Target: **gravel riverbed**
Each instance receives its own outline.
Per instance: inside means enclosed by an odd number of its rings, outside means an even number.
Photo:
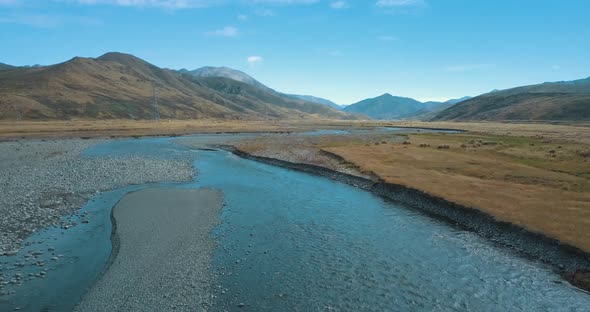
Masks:
[[[0,143],[0,239],[0,256],[14,254],[21,246],[22,241],[33,232],[48,226],[61,226],[65,228],[72,226],[61,217],[74,213],[83,206],[95,193],[135,184],[155,182],[177,182],[190,181],[194,174],[190,157],[184,156],[163,159],[152,156],[87,157],[81,154],[85,149],[109,141],[105,139],[64,139],[62,140],[25,140]]]
[[[114,244],[116,252],[116,257],[105,272],[84,297],[74,311],[207,311],[211,307],[213,296],[211,283],[213,279],[210,268],[215,242],[210,233],[219,220],[219,213],[222,207],[222,195],[219,191],[207,189],[148,188],[135,192],[129,193],[114,207],[113,214],[116,225]]]

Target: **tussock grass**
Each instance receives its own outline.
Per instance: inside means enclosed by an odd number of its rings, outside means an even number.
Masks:
[[[283,137],[276,139],[268,138],[245,144],[239,148],[253,153],[287,160],[318,164],[334,169],[340,169],[332,160],[313,156],[316,151],[326,151],[355,166],[358,172],[373,173],[386,181],[418,189],[445,199],[492,214],[499,219],[523,226],[533,231],[541,232],[590,252],[590,167],[590,128],[566,125],[547,125],[486,124],[444,123],[419,123],[418,126],[468,129],[465,133],[449,134],[425,133],[387,138],[389,144],[372,144],[382,141],[384,137],[366,136],[340,136],[290,139]],[[298,159],[295,155],[305,150],[306,159]]]

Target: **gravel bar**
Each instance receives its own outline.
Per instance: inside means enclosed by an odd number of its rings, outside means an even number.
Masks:
[[[63,140],[25,140],[0,143],[0,231],[0,255],[11,255],[17,252],[23,239],[39,229],[51,226],[68,227],[72,225],[63,224],[63,216],[72,214],[80,208],[97,192],[119,188],[129,185],[156,182],[182,182],[192,180],[194,173],[190,157],[179,157],[172,159],[162,159],[150,156],[86,157],[81,154],[88,147],[107,142],[107,139],[65,139]]]
[[[116,230],[113,237],[114,251],[110,265],[104,274],[90,290],[74,311],[204,311],[210,309],[212,297],[211,281],[213,279],[210,268],[215,242],[209,233],[219,221],[219,212],[222,207],[222,194],[218,191],[207,189],[148,188],[128,194],[114,208],[113,217]]]

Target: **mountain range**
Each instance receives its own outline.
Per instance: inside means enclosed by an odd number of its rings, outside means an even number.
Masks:
[[[571,81],[550,82],[502,90],[496,90],[462,102],[438,113],[432,120],[480,121],[485,120],[501,121],[508,120],[551,120],[586,121],[590,120],[590,76],[589,78]]]
[[[436,101],[423,102],[407,97],[394,96],[388,93],[384,94],[374,98],[366,99],[343,108],[345,112],[364,114],[372,118],[388,120],[393,119],[415,119],[426,120],[432,117],[438,112],[450,107],[455,104],[470,98],[466,97],[459,99],[455,99],[444,102],[434,102]]]
[[[2,70],[14,68],[15,67],[7,64],[1,63],[0,64],[0,70]]]
[[[189,74],[198,77],[223,77],[239,81],[259,88],[271,93],[276,93],[277,95],[290,97],[296,99],[326,105],[339,110],[343,107],[329,100],[309,95],[304,95],[280,93],[258,81],[244,72],[234,69],[226,67],[219,67],[207,66],[193,70],[182,69],[178,72]]]
[[[317,103],[321,104],[326,105],[335,109],[342,110],[343,108],[342,106],[335,103],[329,100],[322,98],[310,95],[285,94],[287,95],[287,96],[303,100]]]
[[[514,120],[590,120],[590,78],[571,81],[551,82],[502,90],[497,90],[471,98],[465,97],[444,102],[421,102],[412,98],[395,96],[388,93],[343,107],[325,99],[309,95],[286,94],[276,91],[243,72],[226,67],[204,67],[193,70],[173,70],[160,68],[129,54],[111,52],[97,58],[76,57],[63,63],[47,66],[36,65],[19,67],[0,63],[0,119],[23,118],[28,119],[115,118],[148,119],[154,117],[153,94],[155,86],[160,117],[174,119],[211,118],[235,119],[306,118],[357,119],[362,118],[472,121],[491,120],[495,121]]]
[[[13,118],[17,116],[27,119],[113,118],[151,119],[154,114],[153,103],[153,86],[156,85],[159,113],[162,118],[214,118],[235,119],[250,118],[254,119],[277,118],[325,118],[346,119],[359,117],[323,105],[286,96],[238,80],[221,77],[205,77],[161,68],[128,54],[111,52],[97,58],[88,58],[76,57],[63,63],[48,66],[26,67],[0,66],[0,119]]]
[[[182,69],[178,71],[181,73],[188,74],[197,77],[221,77],[228,78],[233,80],[242,82],[256,87],[268,92],[276,92],[276,91],[266,86],[247,74],[241,71],[226,67],[220,67],[206,66],[194,70],[190,70]]]

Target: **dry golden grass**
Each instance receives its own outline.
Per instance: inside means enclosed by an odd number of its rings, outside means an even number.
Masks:
[[[31,138],[86,137],[132,136],[167,135],[180,135],[196,133],[235,132],[273,132],[302,131],[320,128],[366,127],[373,124],[354,121],[327,120],[317,119],[307,121],[299,120],[220,120],[210,119],[188,120],[162,120],[158,122],[146,120],[82,120],[60,121],[0,121],[0,139]]]
[[[401,121],[397,122],[384,122],[383,125],[406,127],[433,128],[445,128],[456,129],[489,134],[505,135],[529,137],[542,136],[546,138],[585,143],[590,145],[590,122],[581,122],[569,124],[561,124],[557,125],[545,123],[510,123],[488,122],[431,122],[409,121]]]
[[[515,158],[500,151],[462,148],[454,141],[443,138],[423,137],[417,135],[410,138],[412,145],[392,144],[345,146],[328,148],[329,151],[339,155],[366,170],[372,171],[388,182],[409,186],[466,206],[473,207],[489,213],[500,219],[524,226],[534,231],[538,231],[590,251],[590,234],[587,230],[590,226],[590,182],[584,176],[590,169],[588,160],[564,160],[560,162],[576,173],[557,172],[533,165],[547,162],[543,159],[539,159],[534,153],[522,159]],[[420,142],[429,142],[432,147],[419,147]],[[437,149],[443,145],[448,145],[450,149]]]
[[[309,161],[312,153],[326,157],[318,152],[323,150],[340,156],[366,173],[371,172],[389,182],[408,186],[460,204],[482,210],[502,220],[514,223],[558,239],[590,252],[590,157],[590,144],[584,143],[588,141],[588,129],[581,127],[541,125],[486,124],[478,129],[476,124],[422,124],[423,127],[468,128],[479,131],[456,134],[438,134],[428,133],[408,135],[406,144],[391,136],[345,136],[288,140],[267,138],[246,143],[239,148],[256,154],[323,165],[335,169],[339,169],[327,160]],[[573,129],[584,135],[572,140],[569,132]],[[305,150],[307,159],[296,158]],[[506,133],[518,133],[513,136]]]

